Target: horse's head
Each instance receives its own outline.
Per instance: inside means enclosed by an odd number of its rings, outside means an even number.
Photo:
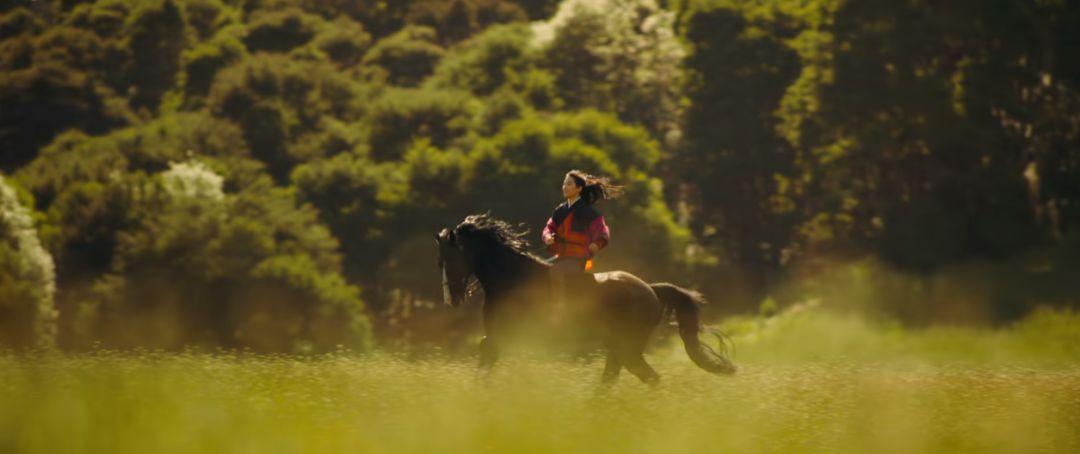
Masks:
[[[442,272],[442,283],[444,303],[453,307],[457,306],[464,300],[468,281],[474,272],[470,252],[465,247],[461,238],[451,229],[445,228],[435,236],[438,249],[438,264]]]
[[[438,263],[443,273],[443,285],[444,301],[451,306],[456,306],[464,299],[468,291],[470,278],[475,275],[476,267],[486,263],[498,269],[506,269],[508,255],[527,255],[528,243],[524,238],[525,232],[516,230],[510,225],[487,214],[474,214],[467,217],[453,229],[444,229],[435,236],[439,251]]]

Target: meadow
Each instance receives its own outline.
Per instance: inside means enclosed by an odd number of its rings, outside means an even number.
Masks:
[[[317,357],[266,356],[237,353],[98,352],[87,354],[2,355],[0,363],[0,452],[46,453],[75,452],[605,452],[1080,452],[1080,314],[1044,310],[1002,330],[942,327],[914,329],[803,305],[770,318],[732,318],[721,324],[734,337],[739,374],[728,377],[710,375],[689,363],[676,338],[662,338],[646,357],[663,376],[660,386],[651,389],[626,373],[610,389],[598,386],[602,360],[543,357],[525,352],[510,353],[487,380],[476,378],[473,358],[434,355],[414,360],[384,352],[360,356],[345,352]]]

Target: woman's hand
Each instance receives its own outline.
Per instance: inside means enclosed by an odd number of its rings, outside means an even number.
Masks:
[[[555,242],[554,237],[550,237],[550,236],[544,238],[544,243],[547,245],[551,245]]]
[[[599,246],[595,243],[590,243],[588,246],[589,251],[593,254],[596,254],[599,250]]]

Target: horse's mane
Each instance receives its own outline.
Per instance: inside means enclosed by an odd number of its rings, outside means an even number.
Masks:
[[[508,223],[494,217],[487,213],[469,215],[454,229],[455,235],[482,239],[520,255],[528,257],[539,261],[540,259],[529,252],[530,244],[525,237],[529,233],[527,229],[520,227],[515,227]]]

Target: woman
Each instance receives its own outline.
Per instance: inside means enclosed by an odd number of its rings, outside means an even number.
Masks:
[[[611,184],[608,178],[590,175],[578,170],[571,170],[565,176],[562,186],[562,192],[567,201],[555,208],[542,233],[542,238],[549,250],[555,254],[552,270],[552,292],[557,305],[556,313],[561,314],[564,303],[566,274],[587,271],[592,268],[592,257],[610,242],[610,232],[602,214],[592,206],[600,200],[616,198],[621,194],[621,188]]]

